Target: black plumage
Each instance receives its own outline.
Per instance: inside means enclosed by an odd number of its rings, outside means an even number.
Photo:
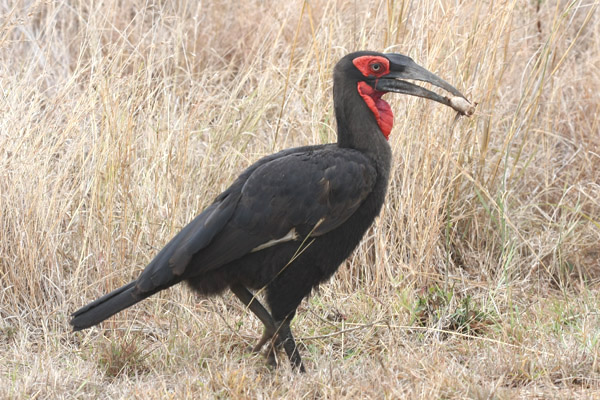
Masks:
[[[88,328],[155,293],[183,281],[203,295],[213,295],[229,289],[260,318],[265,326],[265,333],[254,351],[258,351],[269,340],[274,339],[267,356],[274,361],[273,348],[282,345],[294,366],[304,369],[289,326],[301,301],[318,284],[328,279],[355,248],[382,207],[389,179],[391,152],[387,139],[391,125],[391,109],[381,98],[381,94],[392,91],[425,97],[449,105],[443,97],[400,79],[404,78],[428,81],[458,96],[463,97],[456,89],[414,63],[410,58],[396,54],[383,54],[372,52],[360,52],[347,55],[337,65],[334,72],[334,101],[338,130],[338,143],[289,149],[263,158],[244,171],[229,188],[170,241],[149,264],[136,280],[75,311],[71,323],[75,330]],[[266,294],[267,311],[251,292],[263,288]]]

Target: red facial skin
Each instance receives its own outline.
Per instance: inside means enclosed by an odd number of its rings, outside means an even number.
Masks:
[[[384,57],[378,56],[361,56],[363,57],[358,57],[353,60],[353,63],[358,70],[366,77],[376,77],[378,78],[387,74],[390,72],[389,67],[389,60]]]
[[[389,104],[381,98],[386,92],[373,89],[368,83],[360,81],[357,85],[358,92],[374,115],[379,127],[387,140],[393,126],[393,113]],[[389,73],[389,60],[383,57],[377,56],[363,56],[352,60],[355,67],[366,77],[373,77],[378,78]]]

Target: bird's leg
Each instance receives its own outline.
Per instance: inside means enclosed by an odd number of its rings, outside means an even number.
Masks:
[[[283,346],[284,349],[293,367],[298,368],[300,372],[306,372],[299,352],[290,328],[290,322],[293,316],[292,316],[284,319],[284,320],[275,322],[278,327],[273,341],[273,345],[269,348],[268,360],[274,359],[274,347],[278,347]]]
[[[293,313],[281,321],[274,321],[271,315],[253,294],[244,286],[240,284],[234,284],[229,287],[236,296],[236,297],[258,317],[264,325],[265,328],[262,337],[252,351],[259,352],[267,341],[272,340],[272,344],[268,348],[266,356],[268,364],[276,366],[275,349],[282,346],[291,362],[293,367],[297,368],[302,372],[306,372],[290,328],[290,322],[294,315]]]
[[[276,326],[271,315],[270,314],[259,301],[247,288],[240,284],[234,284],[229,287],[239,300],[255,314],[263,324],[265,328],[262,336],[258,343],[252,350],[253,352],[257,353],[261,350],[265,343],[273,337],[276,332]]]

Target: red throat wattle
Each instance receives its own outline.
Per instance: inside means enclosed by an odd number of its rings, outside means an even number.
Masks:
[[[387,141],[393,125],[393,118],[394,118],[392,110],[389,104],[381,98],[386,92],[378,91],[372,88],[368,83],[361,81],[357,85],[358,92],[374,115],[377,123]]]

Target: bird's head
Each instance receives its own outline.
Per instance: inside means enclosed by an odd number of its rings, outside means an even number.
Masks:
[[[393,92],[426,98],[446,105],[453,108],[461,114],[469,116],[474,112],[474,108],[466,98],[454,87],[442,79],[417,64],[409,57],[394,53],[382,53],[362,51],[349,54],[340,60],[336,67],[334,76],[343,77],[344,83],[350,86],[350,90],[355,90],[373,113],[382,132],[387,139],[393,124],[393,115],[390,105],[381,98],[385,93]],[[427,82],[450,93],[452,97],[443,96],[405,80],[406,79]]]

